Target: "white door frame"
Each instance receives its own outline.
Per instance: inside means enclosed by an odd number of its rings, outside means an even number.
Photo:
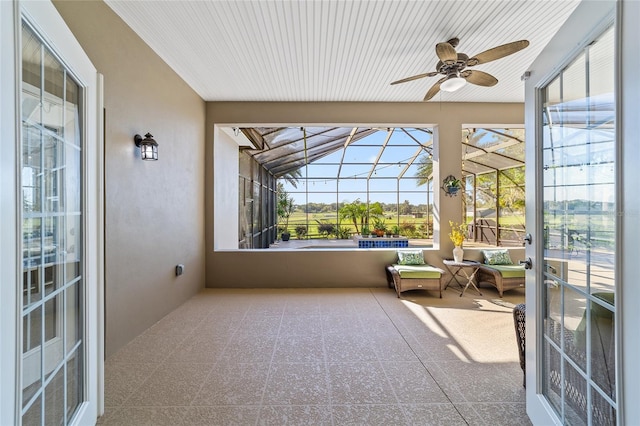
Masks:
[[[538,205],[542,198],[541,194],[542,176],[538,171],[542,170],[542,137],[540,133],[542,118],[541,89],[547,85],[559,72],[566,65],[598,35],[602,33],[611,23],[615,16],[616,0],[606,0],[604,1],[583,1],[552,39],[547,46],[530,67],[531,74],[525,85],[525,123],[527,145],[526,150],[526,229],[534,230],[534,244],[526,246],[525,255],[533,260],[534,268],[526,272],[526,301],[527,305],[526,318],[527,341],[526,352],[526,395],[527,413],[534,424],[560,424],[559,420],[542,393],[542,384],[538,378],[538,371],[541,367],[541,355],[542,347],[539,312],[542,301],[540,283],[544,283],[542,267],[543,263],[542,246],[538,244],[543,241],[543,230],[538,228],[542,212]],[[616,323],[620,325],[620,310],[616,309]],[[620,300],[617,293],[616,300]]]
[[[3,391],[0,400],[0,424],[20,424],[20,367],[21,349],[17,308],[21,302],[21,295],[16,284],[21,282],[20,270],[21,258],[18,209],[20,177],[17,139],[20,132],[20,30],[22,17],[28,20],[38,33],[60,57],[68,69],[72,70],[85,90],[84,115],[89,118],[83,131],[84,144],[83,149],[84,179],[83,184],[84,213],[85,301],[85,331],[87,373],[85,377],[85,400],[90,402],[81,406],[74,424],[92,424],[103,411],[104,325],[103,299],[104,289],[104,248],[103,165],[102,79],[51,2],[47,1],[15,1],[0,1],[0,32],[3,42],[0,48],[0,98],[2,102],[0,116],[0,298],[4,302],[0,314],[0,387]]]
[[[17,238],[17,148],[16,139],[18,122],[17,91],[19,84],[16,69],[15,59],[17,54],[15,42],[10,42],[16,38],[15,6],[12,2],[0,1],[0,37],[3,41],[0,45],[0,119],[0,300],[4,301],[0,314],[0,388],[3,389],[3,396],[0,400],[0,423],[15,424],[17,407],[16,388],[17,355],[19,351],[17,336],[17,320],[18,290],[16,284],[19,278],[17,268],[18,263]]]

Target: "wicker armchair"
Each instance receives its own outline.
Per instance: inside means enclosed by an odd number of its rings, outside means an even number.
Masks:
[[[491,285],[497,288],[500,297],[503,297],[503,292],[512,289],[525,286],[525,280],[524,267],[519,265],[491,265],[481,264],[477,273],[477,280],[480,285],[487,284]]]
[[[519,355],[520,366],[523,372],[523,387],[526,387],[526,342],[525,338],[526,332],[525,326],[526,312],[526,304],[519,304],[514,307],[513,311],[516,339]]]
[[[442,291],[443,287],[442,278],[443,270],[426,264],[424,265],[387,265],[385,268],[389,288],[394,288],[399,299],[402,292],[410,290],[435,290],[439,291],[439,297],[442,298]]]

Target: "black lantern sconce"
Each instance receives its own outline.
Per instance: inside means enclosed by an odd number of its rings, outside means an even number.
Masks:
[[[462,187],[461,181],[453,176],[454,175],[449,175],[443,180],[443,184],[441,188],[442,188],[446,195],[451,197],[456,196]]]
[[[137,147],[140,147],[141,151],[141,156],[142,160],[153,161],[158,160],[158,144],[150,133],[146,133],[144,140],[138,133],[134,137],[134,141]]]

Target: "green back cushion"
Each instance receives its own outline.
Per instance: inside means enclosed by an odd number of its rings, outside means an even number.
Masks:
[[[482,250],[485,260],[485,264],[492,265],[512,265],[513,263],[510,257],[508,250],[504,249],[498,250]]]
[[[425,279],[432,278],[439,279],[442,274],[442,270],[440,269],[426,264],[422,265],[403,265],[395,264],[391,266],[393,266],[398,272],[401,278],[420,278]]]
[[[398,262],[399,265],[425,265],[424,256],[422,250],[397,250]]]

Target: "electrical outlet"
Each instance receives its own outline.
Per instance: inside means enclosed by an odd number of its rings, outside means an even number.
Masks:
[[[182,264],[177,264],[175,268],[175,275],[178,276],[182,275],[184,272],[184,265]]]

